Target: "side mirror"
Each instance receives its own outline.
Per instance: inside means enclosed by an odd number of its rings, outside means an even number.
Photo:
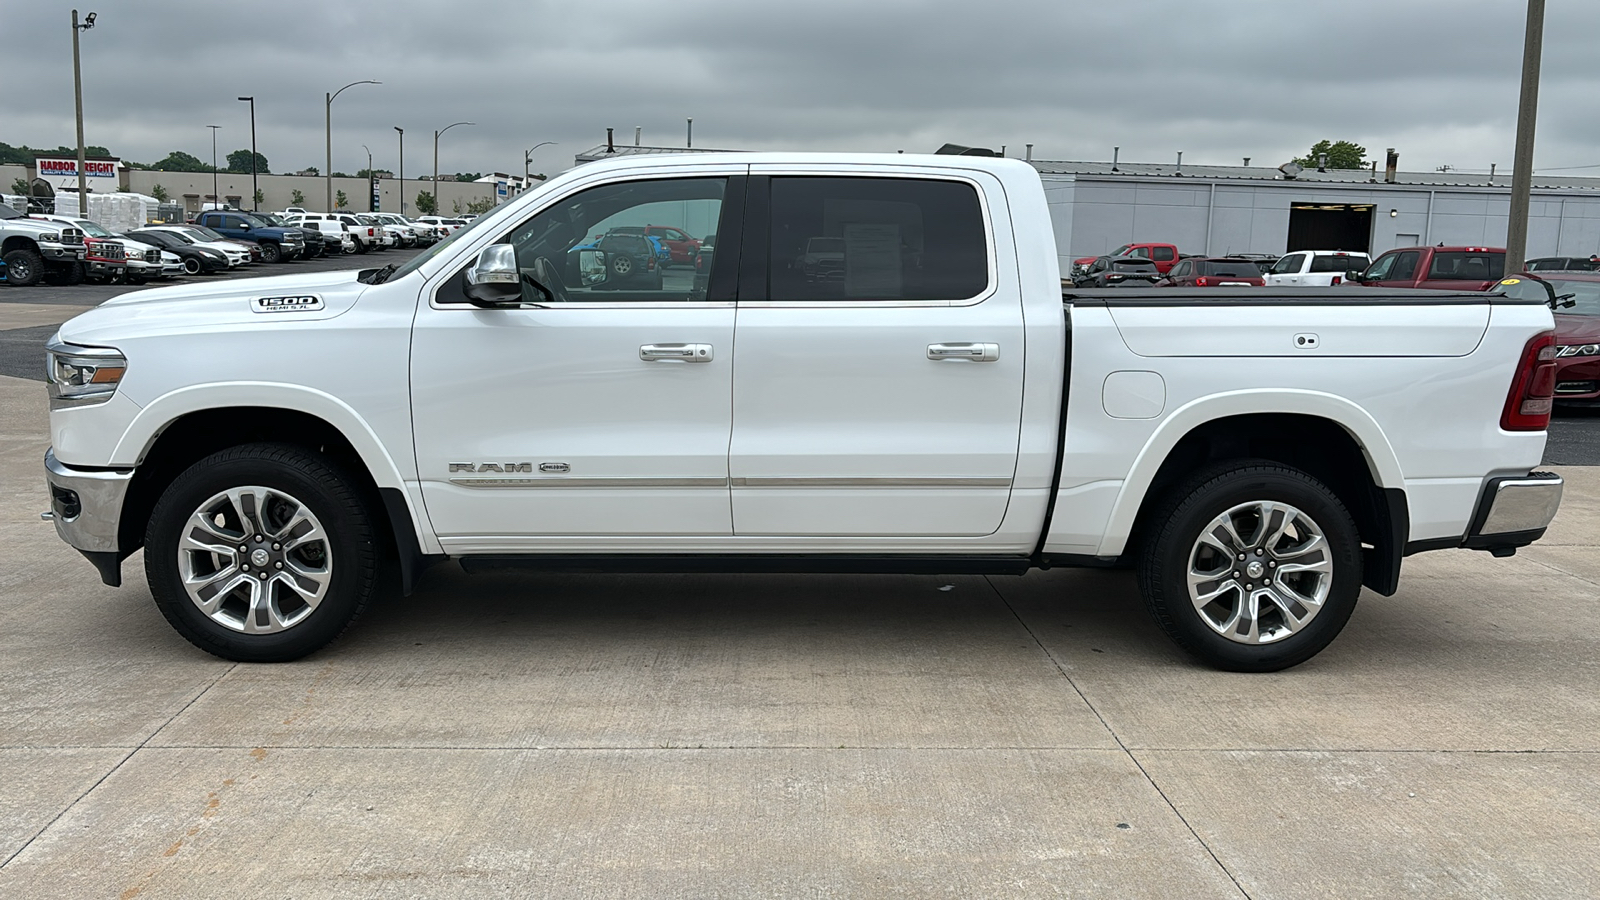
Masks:
[[[487,308],[500,307],[520,301],[522,295],[520,283],[521,275],[516,259],[514,247],[508,244],[496,244],[485,248],[474,263],[466,270],[464,292],[468,299],[475,305]]]
[[[592,288],[604,283],[608,277],[605,252],[594,249],[579,250],[578,261],[581,286],[587,288]]]

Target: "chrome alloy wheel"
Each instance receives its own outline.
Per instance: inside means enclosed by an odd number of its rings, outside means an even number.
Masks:
[[[1258,501],[1237,505],[1211,520],[1189,551],[1188,594],[1201,619],[1219,635],[1242,644],[1267,644],[1286,638],[1304,629],[1322,609],[1332,585],[1333,572],[1327,539],[1316,522],[1296,507],[1279,502]]]
[[[178,546],[179,574],[189,598],[204,615],[230,630],[251,634],[279,633],[299,624],[315,610],[329,588],[333,562],[327,533],[318,518],[299,500],[281,491],[259,486],[244,486],[217,493],[190,515]]]

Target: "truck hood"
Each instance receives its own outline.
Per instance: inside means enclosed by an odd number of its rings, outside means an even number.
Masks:
[[[1574,344],[1584,344],[1600,342],[1600,316],[1565,314],[1554,315],[1557,335],[1557,343],[1561,345]]]
[[[121,295],[63,324],[59,334],[65,342],[91,346],[117,346],[118,340],[155,334],[242,326],[261,327],[335,318],[350,309],[368,286],[357,281],[357,270],[237,279],[218,283],[186,285],[140,290]],[[293,304],[265,312],[257,302],[261,298],[314,297],[321,303]]]

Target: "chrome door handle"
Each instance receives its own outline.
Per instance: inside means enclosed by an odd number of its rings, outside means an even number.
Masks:
[[[997,343],[936,343],[927,346],[927,357],[934,361],[961,360],[979,362],[990,362],[999,360],[999,347]]]
[[[644,361],[677,361],[691,363],[707,363],[714,359],[713,346],[706,343],[664,343],[642,345],[639,350],[639,358]]]

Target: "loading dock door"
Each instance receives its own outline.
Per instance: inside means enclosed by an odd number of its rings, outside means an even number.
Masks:
[[[1336,250],[1370,252],[1374,205],[1291,203],[1286,247],[1288,252],[1300,250]]]

